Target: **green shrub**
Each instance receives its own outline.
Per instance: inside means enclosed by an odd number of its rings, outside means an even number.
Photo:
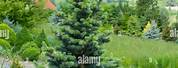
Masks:
[[[137,17],[135,16],[130,16],[128,19],[127,23],[127,27],[126,31],[129,35],[130,37],[130,35],[137,36],[141,36],[142,32],[141,31],[141,25],[140,25]]]
[[[17,24],[17,23],[23,26],[23,27],[27,27],[29,28],[35,26],[35,24],[44,23],[44,22],[46,23],[48,19],[47,19],[50,14],[49,15],[50,11],[42,8],[43,7],[38,7],[38,9],[35,5],[34,7],[35,4],[30,3],[33,1],[31,0],[7,0],[9,1],[5,0],[1,0],[0,5],[1,5],[0,8],[0,20],[2,20],[6,18],[6,17],[10,18],[8,19],[12,21],[13,19],[14,21],[14,23]]]
[[[32,37],[31,33],[29,32],[27,28],[23,28],[20,32],[17,32],[17,38],[15,44],[16,48],[15,46],[15,51],[18,51],[22,46],[24,44],[28,42],[33,40]]]
[[[38,48],[37,44],[36,43],[32,41],[33,42],[28,42],[22,45],[21,50],[22,51],[23,51],[27,48],[32,48],[30,47]]]
[[[8,43],[10,42],[5,41],[7,40],[0,39],[0,46],[1,46],[6,49],[10,49],[11,47],[12,46]]]
[[[28,60],[33,61],[34,60],[38,60],[40,53],[40,49],[38,48],[33,47],[29,48],[26,48],[22,53],[22,57],[23,59],[27,59],[28,57]]]
[[[6,40],[9,41],[9,42],[12,43],[16,40],[16,35],[14,31],[13,32],[13,28],[12,30],[7,24],[2,24],[4,23],[0,24],[0,30],[7,30],[7,36],[9,32],[9,39]],[[1,37],[0,37],[0,39],[6,39]]]
[[[46,35],[43,29],[42,31],[37,37],[35,40],[35,43],[39,46],[37,47],[42,47],[42,42],[48,40],[46,39]]]
[[[24,60],[28,58],[29,60],[34,61],[32,60],[37,60],[39,55],[40,55],[40,48],[38,48],[37,44],[33,42],[28,42],[26,43],[22,46],[20,51],[21,55],[21,56]]]

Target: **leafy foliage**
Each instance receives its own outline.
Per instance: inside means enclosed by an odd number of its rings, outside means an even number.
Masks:
[[[42,22],[47,21],[48,14],[49,14],[48,10],[47,10],[40,8],[35,7],[34,4],[29,1],[23,0],[2,0],[0,3],[1,7],[0,5],[0,19],[1,21],[5,19],[6,18],[7,18],[11,21],[15,21],[14,22],[13,24],[17,24],[17,23],[22,25],[23,26],[27,27],[31,27],[38,23],[44,23]],[[42,12],[45,11],[47,12]]]
[[[149,20],[143,31],[144,33],[148,31],[151,27],[152,26],[150,22]]]
[[[153,19],[157,21],[157,19],[159,15],[160,10],[159,12],[158,0],[138,0],[137,3],[136,9],[137,15],[138,17],[142,19],[141,24],[142,24],[141,27],[144,28],[144,26],[145,26],[147,22],[145,21],[151,21]]]
[[[127,0],[125,1],[121,0],[123,1],[120,0],[117,4],[117,1],[116,3],[112,2],[108,4],[102,4],[102,12],[101,19],[104,20],[104,23],[111,24],[112,24],[113,30],[114,33],[117,34],[120,32],[122,34],[132,36],[141,36],[141,32],[140,32],[141,30],[140,19],[136,16],[135,9],[134,7],[129,5]]]
[[[0,40],[0,45],[3,50],[4,47],[4,50],[9,49],[11,49],[11,47],[10,43],[5,40],[1,39]]]
[[[158,24],[157,22],[158,25],[158,29],[159,27],[161,32],[164,28],[166,28],[169,23],[169,15],[170,17],[168,10],[164,8],[161,8],[160,11],[160,13],[157,19],[158,19]]]
[[[141,30],[141,26],[140,28],[141,24],[140,26],[138,19],[139,20],[136,16],[130,16],[127,22],[125,23],[127,23],[127,27],[126,31],[129,35],[130,36],[135,36],[140,37],[142,33]]]
[[[20,51],[21,55],[24,60],[28,58],[30,60],[37,60],[39,55],[40,55],[40,51],[41,52],[39,48],[36,43],[32,42],[28,42],[26,43],[21,47]]]
[[[146,0],[138,0],[137,3],[137,7],[136,5],[137,9],[137,15],[140,17],[146,17],[146,20],[149,21],[149,20],[154,19],[157,17],[158,17],[159,12],[158,1],[159,0],[148,0],[150,1]]]
[[[169,11],[162,6],[158,6],[159,0],[137,0],[136,6],[132,6],[130,2],[134,2],[136,0],[107,0],[107,2],[102,2],[102,0],[51,0],[56,7],[52,14],[49,9],[43,9],[46,0],[41,0],[41,2],[37,4],[34,4],[33,0],[0,0],[0,30],[9,30],[10,34],[10,38],[7,40],[3,38],[0,38],[0,51],[1,55],[8,54],[8,59],[12,60],[11,68],[21,68],[20,60],[14,59],[16,54],[12,53],[16,53],[24,60],[29,59],[30,61],[37,60],[37,66],[43,68],[49,63],[50,68],[116,68],[120,67],[127,68],[133,67],[138,68],[144,68],[148,67],[152,68],[159,67],[161,68],[170,66],[172,68],[171,65],[175,66],[177,68],[176,61],[177,52],[176,46],[165,46],[168,45],[177,45],[172,43],[160,41],[156,42],[151,40],[147,41],[141,39],[125,37],[123,36],[118,39],[113,39],[116,43],[112,42],[108,45],[113,45],[117,44],[117,46],[109,46],[106,48],[108,51],[104,54],[110,57],[108,58],[101,58],[101,65],[97,67],[97,64],[77,64],[78,59],[76,58],[83,55],[88,56],[100,56],[104,53],[102,46],[100,46],[109,41],[109,35],[112,29],[115,34],[119,34],[120,31],[124,35],[140,37],[143,32],[145,38],[154,39],[159,39],[162,33],[162,39],[168,41],[174,41],[178,42],[177,38],[170,37],[170,31],[172,28],[168,26],[169,24]],[[120,60],[111,59],[110,54],[112,50],[117,56],[122,55]],[[175,54],[174,59],[169,59],[167,58],[170,52],[174,52]],[[146,57],[151,55],[156,56],[159,54],[164,54],[159,56],[165,56],[165,58],[158,58]],[[137,58],[133,60],[127,57],[125,58],[126,53]],[[176,1],[172,0],[167,4],[172,5],[172,3]],[[148,53],[144,53],[144,51],[138,51],[140,50],[149,50]],[[132,46],[133,46],[137,53],[131,52],[133,50]],[[177,21],[173,28],[177,28]],[[155,53],[155,48],[160,53]],[[141,53],[139,58],[138,60],[138,54]],[[148,22],[154,20],[157,22]],[[171,47],[170,51],[165,51],[170,48]],[[135,48],[140,45],[142,47]],[[115,50],[118,48],[119,52]],[[159,46],[157,48],[155,44]],[[151,49],[145,49],[147,48],[153,48]],[[125,50],[129,52],[121,51]],[[115,38],[118,36],[113,36]],[[7,49],[9,50],[2,50]],[[11,53],[10,48],[12,51]],[[107,48],[112,48],[108,49]]]
[[[37,45],[40,45],[37,47],[42,47],[42,42],[45,41],[46,41],[46,36],[44,32],[44,31],[43,29],[39,36],[35,39],[35,43],[36,41]]]
[[[39,48],[31,47],[32,48],[27,48],[23,51],[21,55],[23,59],[27,59],[27,57],[30,61],[37,60],[38,60],[39,57],[38,57],[40,53],[40,49]]]
[[[10,28],[7,24],[1,23],[0,26],[0,30],[5,30],[6,31],[6,35],[10,34],[9,35],[9,39],[6,39],[1,37],[1,39],[4,39],[11,43],[14,43],[16,39],[16,34],[13,30],[13,29]]]
[[[15,46],[15,51],[18,51],[22,46],[24,44],[28,42],[33,40],[31,33],[29,32],[27,28],[23,28],[20,32],[17,32],[17,39],[15,43],[14,43],[16,47]]]

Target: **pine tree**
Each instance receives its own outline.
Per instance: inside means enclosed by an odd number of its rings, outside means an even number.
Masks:
[[[99,33],[99,30],[98,30],[102,23],[102,22],[99,18],[100,11],[99,7],[101,0],[67,0],[68,5],[62,6],[61,7],[61,18],[64,20],[60,23],[59,27],[59,31],[57,34],[58,37],[62,44],[60,48],[57,48],[57,51],[53,50],[54,51],[49,51],[53,54],[48,54],[49,58],[50,65],[52,65],[56,67],[60,67],[67,66],[67,68],[71,67],[88,68],[94,68],[98,66],[95,64],[79,64],[76,62],[80,59],[77,58],[80,56],[86,55],[84,56],[97,56],[95,57],[101,56],[103,52],[101,46],[104,42],[105,43],[109,41],[108,35],[110,34],[108,33]],[[52,53],[56,53],[56,55],[54,54]],[[65,7],[68,6],[70,7]],[[59,59],[54,59],[57,58]],[[66,57],[63,57],[64,56]],[[72,66],[69,66],[70,65]]]

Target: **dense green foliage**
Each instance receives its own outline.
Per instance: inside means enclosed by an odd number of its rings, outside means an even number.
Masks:
[[[0,20],[3,21],[6,17],[9,18],[10,21],[12,21],[14,22],[10,24],[17,24],[17,23],[22,25],[23,26],[27,27],[31,27],[35,25],[36,24],[43,23],[48,20],[44,20],[47,19],[49,14],[48,10],[47,10],[40,8],[35,7],[33,3],[29,2],[30,0],[29,1],[21,0],[4,0],[0,2],[0,12],[1,10],[0,15]],[[43,12],[43,11],[47,11],[48,12]]]
[[[71,55],[67,55],[66,53],[63,53],[59,51],[53,50],[55,49],[50,49],[48,53],[46,54],[51,58],[48,59],[49,63],[49,67],[54,68],[60,68],[58,67],[62,68],[65,67],[69,68],[73,67],[77,67],[77,62],[76,64],[77,60],[76,62],[76,57]]]
[[[1,49],[6,49],[4,50],[9,49],[11,49],[11,44],[10,46],[9,42],[5,41],[7,40],[0,39],[0,43]]]
[[[30,41],[32,41],[32,37],[30,33],[28,32],[27,28],[23,28],[20,32],[17,32],[17,39],[15,43],[14,43],[16,47],[15,46],[15,50],[17,50],[22,47],[22,45]]]
[[[38,47],[42,47],[42,43],[43,41],[47,42],[46,35],[45,36],[44,30],[39,34],[40,35],[36,37],[38,38],[35,39],[36,44],[37,42]]]
[[[0,24],[0,30],[5,30],[7,32],[4,32],[8,35],[9,33],[9,39],[6,39],[8,41],[11,43],[14,43],[16,39],[16,33],[12,30],[14,29],[10,28],[7,24]],[[6,37],[1,37],[1,39],[5,39],[5,38]]]
[[[26,43],[22,46],[20,52],[23,59],[24,57],[24,60],[27,60],[28,57],[28,60],[37,60],[39,55],[40,55],[40,50],[36,43],[32,42],[28,42]]]
[[[114,3],[107,4],[103,3],[101,9],[102,7],[102,11],[103,13],[101,18],[102,18],[103,21],[104,19],[104,23],[111,24],[112,24],[113,30],[114,33],[117,34],[119,33],[131,36],[133,35],[134,36],[140,36],[141,34],[141,28],[139,18],[136,16],[135,9],[133,6],[129,5],[127,1],[119,1],[119,3],[115,2],[117,3],[112,2]]]
[[[167,17],[168,14],[166,9],[163,9],[166,7],[160,8],[158,5],[158,0],[138,0],[137,3],[136,9],[137,15],[140,19],[142,29],[143,28],[144,28],[147,23],[147,21],[150,21],[155,20],[157,22],[158,28],[162,28],[159,30],[163,31],[162,30],[166,25],[168,22],[168,15]]]
[[[170,35],[172,34],[171,30],[178,29],[178,12],[171,8],[178,4],[178,0],[51,0],[51,3],[55,5],[55,9],[53,10],[46,9],[46,0],[39,0],[39,2],[35,2],[34,0],[1,0],[0,3],[0,59],[7,59],[10,61],[3,61],[5,63],[11,62],[10,68],[21,68],[24,60],[32,62],[33,60],[37,67],[42,68],[49,66],[49,68],[119,68],[117,67],[124,68],[177,68],[177,51],[178,47],[176,46],[178,42],[177,37],[171,37]],[[79,63],[79,57],[84,56],[82,55],[92,57],[100,57],[100,65],[95,63],[91,64],[85,64]],[[2,30],[8,30],[9,34],[9,39],[2,37]],[[116,35],[109,35],[113,33]],[[156,40],[150,40],[152,39],[158,39]],[[108,44],[104,44],[108,42]],[[106,45],[108,46],[101,46]]]
[[[136,5],[137,11],[137,16],[138,14],[139,18],[142,18],[144,20],[145,17],[145,21],[151,21],[153,19],[157,20],[158,14],[159,16],[159,11],[158,0],[138,0],[137,3],[137,7]]]
[[[36,29],[37,25],[39,25],[43,24],[48,23],[48,19],[51,10],[45,9],[41,6],[35,6],[34,2],[31,0],[2,0],[0,3],[0,21],[4,23],[1,23],[0,26],[0,30],[8,30],[9,32],[9,39],[6,39],[1,37],[2,41],[2,45],[3,47],[7,46],[5,44],[6,42],[7,41],[7,44],[8,49],[11,49],[12,47],[13,52],[18,54],[21,56],[22,56],[22,59],[26,60],[27,56],[29,60],[38,60],[38,55],[41,53],[42,41],[46,41],[44,42],[49,43],[44,39],[47,38],[42,35],[45,35],[41,28]],[[31,45],[34,45],[34,44],[26,44],[32,41],[35,41],[35,46],[36,47],[31,47]],[[3,40],[7,40],[6,41],[3,41]],[[19,52],[21,53],[19,54],[18,51]],[[51,42],[50,43],[51,45]],[[30,47],[27,47],[28,46]]]
[[[107,37],[108,34],[98,32],[100,25],[101,27],[102,22],[103,21],[98,18],[97,18],[100,11],[99,7],[101,1],[99,0],[85,0],[77,1],[79,0],[76,0],[72,1],[68,1],[69,6],[67,9],[62,6],[61,9],[61,16],[63,21],[59,24],[59,31],[57,35],[61,41],[61,46],[58,50],[65,53],[67,55],[71,55],[75,57],[74,61],[73,61],[74,63],[72,64],[77,64],[77,67],[96,67],[96,64],[79,64],[76,62],[74,62],[80,60],[78,58],[78,57],[83,55],[88,56],[100,56],[102,53],[101,49],[101,45],[109,40]],[[57,60],[54,62],[56,55],[51,55],[50,57],[53,57],[53,59],[49,59],[50,63],[57,67],[60,67],[64,65],[59,63],[65,63],[64,61],[68,62],[72,60],[65,60],[65,58],[62,59],[64,60]],[[73,65],[71,66],[68,67],[76,67]],[[58,56],[57,54],[58,57],[62,58],[62,56]],[[72,58],[68,57],[70,58],[68,59],[74,59]],[[59,54],[63,54],[64,53],[59,53]],[[58,65],[54,64],[57,63],[58,63]],[[73,10],[74,8],[74,12]]]

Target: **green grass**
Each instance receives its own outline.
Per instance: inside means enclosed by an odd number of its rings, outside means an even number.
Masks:
[[[111,41],[104,46],[105,52],[103,56],[107,56],[107,57],[120,59],[122,63],[121,63],[124,68],[130,67],[132,68],[132,66],[136,66],[136,68],[171,68],[177,68],[178,66],[175,64],[178,64],[178,44],[171,42],[167,42],[160,40],[150,40],[146,39],[134,38],[126,36],[119,37],[114,35],[111,36]],[[150,63],[148,62],[153,61]],[[177,67],[172,67],[175,66]]]

